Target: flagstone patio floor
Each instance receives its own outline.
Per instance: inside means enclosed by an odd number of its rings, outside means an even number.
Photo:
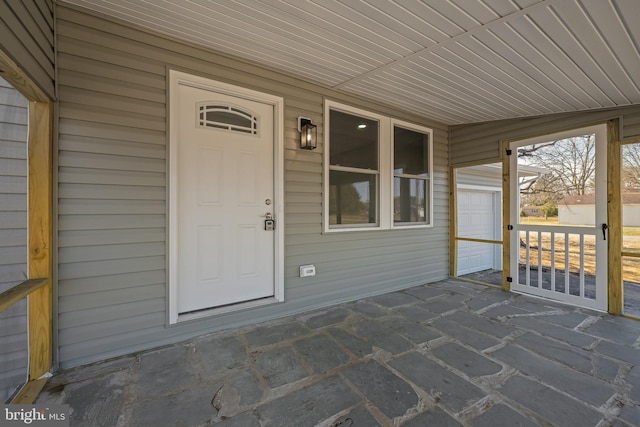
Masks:
[[[640,321],[557,304],[462,281],[451,279],[244,328],[228,330],[184,342],[54,374],[36,403],[64,403],[71,406],[71,426],[195,426],[254,427],[497,426],[640,426]]]

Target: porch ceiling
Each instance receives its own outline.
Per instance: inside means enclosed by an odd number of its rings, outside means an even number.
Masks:
[[[66,0],[71,3],[101,12],[158,32],[242,58],[344,91],[450,124],[477,122],[508,118],[640,104],[640,17],[637,0],[398,0],[260,0]]]

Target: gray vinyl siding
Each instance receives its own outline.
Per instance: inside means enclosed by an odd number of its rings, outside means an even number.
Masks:
[[[351,97],[263,68],[104,19],[78,8],[57,5],[57,36],[59,77],[58,212],[58,359],[64,368],[177,341],[224,328],[256,322],[441,279],[448,276],[448,127]],[[167,166],[167,70],[171,68],[283,97],[284,104],[285,303],[167,326],[166,230]],[[312,152],[298,149],[297,116],[310,117],[317,125],[322,139],[323,103],[325,98],[434,128],[434,228],[322,234],[322,146]],[[314,278],[299,279],[299,264],[315,263],[318,272]]]
[[[52,0],[0,0],[0,49],[6,53],[52,100],[55,96],[54,85],[54,15],[53,11],[54,7]]]
[[[496,189],[501,191],[502,182],[501,173],[501,169],[496,169],[497,175],[488,175],[466,170],[466,168],[459,168],[457,171],[456,181],[457,185],[465,185],[477,187],[491,187],[492,190]]]
[[[623,140],[626,139],[636,139],[640,138],[640,108],[638,108],[633,111],[630,111],[624,114],[623,118],[622,129]]]
[[[514,140],[563,131],[605,122],[612,119],[620,118],[621,140],[627,140],[640,137],[640,105],[613,109],[557,114],[539,117],[515,119],[473,124],[451,126],[450,131],[450,160],[452,166],[474,163],[491,163],[501,161],[500,140]]]
[[[28,101],[16,90],[0,77],[0,292],[12,288],[27,278],[27,141]],[[25,382],[27,373],[28,353],[27,330],[27,310],[26,299],[24,299],[0,314],[0,402],[5,402],[18,387]]]

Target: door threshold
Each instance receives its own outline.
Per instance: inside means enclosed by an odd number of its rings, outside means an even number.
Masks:
[[[276,303],[282,302],[275,297],[271,296],[237,303],[230,304],[188,312],[178,314],[177,322],[179,323],[228,313],[253,308]]]

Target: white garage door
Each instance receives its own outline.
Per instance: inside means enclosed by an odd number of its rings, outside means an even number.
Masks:
[[[458,225],[458,237],[491,240],[495,240],[499,238],[500,219],[499,192],[491,191],[463,190],[459,189],[457,195]],[[492,244],[463,241],[458,241],[458,276],[494,268],[499,269],[501,265],[500,254],[500,246]]]

